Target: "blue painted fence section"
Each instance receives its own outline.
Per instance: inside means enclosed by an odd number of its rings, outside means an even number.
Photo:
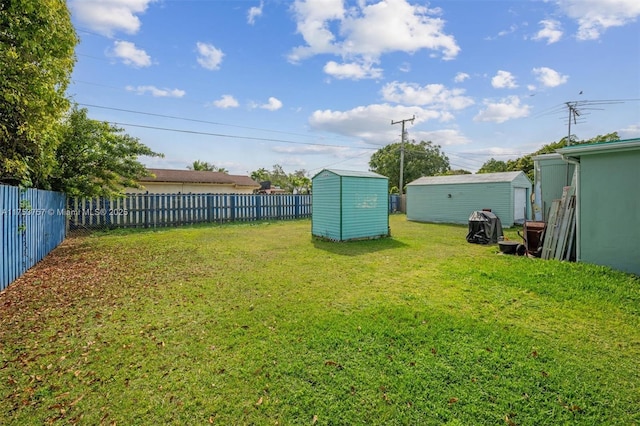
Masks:
[[[69,226],[71,230],[139,227],[144,228],[167,227],[203,223],[268,220],[280,220],[310,218],[312,211],[312,195],[273,194],[269,195],[261,194],[129,194],[122,198],[81,198],[69,199],[66,213],[69,219]],[[391,195],[389,201],[389,212],[396,212],[400,210],[400,197]]]
[[[219,222],[297,219],[311,217],[311,195],[275,194],[271,195],[259,194],[129,194],[122,198],[83,198],[69,199],[67,209],[70,229],[88,229],[134,227],[148,228]]]
[[[401,211],[401,197],[402,196],[393,194],[389,196],[389,212],[392,213],[396,213]]]
[[[22,189],[12,186],[0,185],[0,230],[1,234],[0,259],[0,290],[4,289],[11,283],[39,261],[64,240],[66,232],[66,222],[65,211],[66,197],[62,193],[32,189]]]

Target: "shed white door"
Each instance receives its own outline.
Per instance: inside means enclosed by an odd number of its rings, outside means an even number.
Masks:
[[[527,192],[526,188],[514,188],[514,223],[522,224],[525,220],[526,216],[526,194]]]

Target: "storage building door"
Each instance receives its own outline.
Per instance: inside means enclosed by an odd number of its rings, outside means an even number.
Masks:
[[[514,223],[521,224],[525,223],[526,215],[526,208],[527,188],[514,188]]]

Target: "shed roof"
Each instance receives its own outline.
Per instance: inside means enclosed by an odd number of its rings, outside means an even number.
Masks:
[[[562,160],[562,158],[561,154],[557,153],[548,153],[544,154],[540,154],[532,157],[532,160],[536,161],[555,160]]]
[[[157,169],[151,168],[147,170],[156,176],[149,176],[141,178],[139,182],[152,182],[193,183],[216,184],[224,184],[259,188],[260,184],[252,179],[248,176],[238,175],[232,175],[220,172],[206,171],[183,170],[167,169]]]
[[[348,177],[358,177],[377,178],[388,179],[387,177],[373,172],[367,171],[355,171],[336,169],[324,169],[317,173],[314,178],[322,173],[322,172],[327,171],[335,174],[339,176]]]
[[[557,150],[557,152],[565,156],[577,156],[607,152],[617,151],[640,150],[640,138],[636,138],[632,139],[586,144],[579,144],[566,147]]]
[[[462,184],[477,183],[488,183],[509,182],[513,181],[522,175],[527,176],[521,171],[515,171],[511,172],[488,173],[478,174],[451,175],[443,176],[426,176],[415,180],[408,184],[413,186],[422,185]]]

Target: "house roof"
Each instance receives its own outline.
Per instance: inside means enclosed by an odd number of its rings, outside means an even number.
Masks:
[[[426,176],[415,180],[407,185],[430,185],[453,184],[486,183],[511,182],[522,175],[527,176],[521,171],[514,171],[512,172],[486,173],[480,174],[467,174],[457,175],[435,176]]]
[[[322,172],[326,171],[330,172],[339,176],[352,177],[358,177],[377,178],[388,179],[387,177],[373,172],[367,171],[355,171],[336,169],[323,169],[313,177],[319,176]]]
[[[636,138],[634,139],[630,139],[597,143],[585,144],[579,144],[566,147],[557,150],[558,153],[566,157],[586,155],[606,152],[621,151],[636,150],[640,149],[640,138]]]
[[[148,176],[140,179],[140,182],[150,182],[193,183],[209,184],[230,185],[260,188],[260,184],[252,179],[248,176],[238,175],[232,175],[220,172],[186,170],[164,169],[153,169],[151,168],[147,170],[156,177]]]

